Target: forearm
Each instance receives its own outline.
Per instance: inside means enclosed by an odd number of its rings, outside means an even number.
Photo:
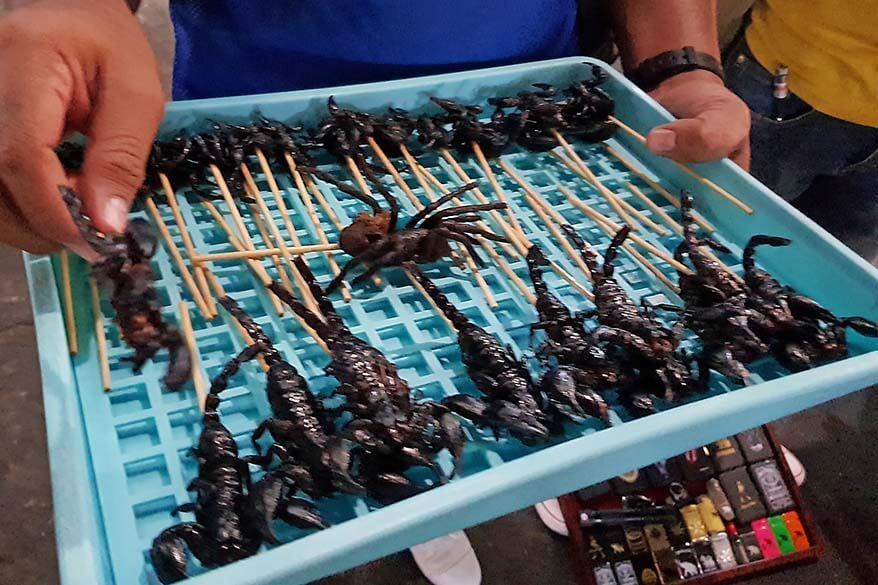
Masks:
[[[716,0],[616,0],[612,3],[615,32],[625,70],[630,71],[643,61],[664,52],[678,50],[685,46],[692,46],[697,51],[711,55],[719,59]]]

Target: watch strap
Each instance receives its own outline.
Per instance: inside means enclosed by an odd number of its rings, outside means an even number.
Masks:
[[[686,72],[697,70],[708,70],[723,79],[722,67],[718,60],[709,54],[698,52],[691,46],[686,46],[679,50],[665,52],[643,61],[640,65],[628,74],[629,78],[644,91],[651,91],[664,81],[676,75]]]

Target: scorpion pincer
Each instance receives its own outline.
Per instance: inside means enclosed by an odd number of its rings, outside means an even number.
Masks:
[[[91,267],[91,273],[102,286],[110,290],[110,302],[116,313],[114,320],[124,341],[134,349],[134,355],[125,360],[131,362],[135,373],[163,347],[169,351],[170,360],[163,382],[169,390],[178,390],[191,378],[191,359],[186,345],[178,330],[164,321],[154,281],[151,259],[158,247],[157,239],[148,222],[137,217],[129,222],[123,235],[109,236],[97,231],[88,216],[84,214],[79,197],[69,188],[60,186],[60,192],[74,222],[84,239],[102,258]]]
[[[413,403],[408,383],[399,375],[397,367],[380,351],[352,334],[336,311],[304,261],[297,257],[296,266],[308,283],[311,293],[317,301],[325,321],[309,310],[277,282],[268,287],[307,323],[327,345],[331,360],[325,371],[340,382],[336,392],[347,399],[341,409],[349,412],[355,417],[343,427],[342,432],[362,449],[359,477],[363,479],[369,494],[379,500],[394,499],[386,494],[411,494],[412,486],[402,474],[410,467],[423,466],[432,469],[444,481],[442,470],[433,462],[433,455],[446,448],[455,459],[455,470],[462,456],[464,436],[456,420],[440,405],[429,402]]]

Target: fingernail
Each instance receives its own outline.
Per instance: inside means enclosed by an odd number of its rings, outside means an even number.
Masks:
[[[66,245],[67,249],[74,253],[89,263],[94,263],[100,259],[100,255],[94,250],[84,241],[80,240]]]
[[[676,144],[676,134],[671,130],[663,129],[659,129],[651,132],[648,137],[649,147],[656,152],[667,152],[673,150]]]
[[[104,223],[115,233],[120,233],[124,232],[128,221],[129,203],[123,198],[114,196],[110,196],[103,199],[100,216]]]

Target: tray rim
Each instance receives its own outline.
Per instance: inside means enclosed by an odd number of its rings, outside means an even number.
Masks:
[[[282,546],[189,580],[193,585],[205,585],[216,577],[242,585],[287,584],[306,582],[326,575],[320,568],[332,559],[335,573],[408,547],[394,543],[393,537],[404,530],[423,541],[449,531],[447,522],[438,532],[424,521],[430,517],[470,509],[466,522],[450,520],[456,528],[466,528],[508,512],[495,513],[497,490],[504,490],[500,498],[513,499],[514,486],[534,502],[581,487],[583,481],[572,478],[588,476],[593,483],[712,440],[735,433],[728,416],[748,414],[753,427],[862,388],[878,379],[878,350],[680,407],[625,424],[625,436],[616,440],[621,428],[603,430],[599,441],[591,433],[444,486],[441,491],[423,494],[296,541],[296,561],[288,561],[289,546]],[[114,583],[101,541],[105,538],[100,517],[94,517],[97,501],[77,386],[68,352],[61,309],[50,259],[24,254],[38,342],[49,446],[67,442],[64,454],[49,448],[53,498],[56,512],[56,536],[60,577],[65,585]],[[582,56],[558,59],[368,84],[170,103],[166,114],[195,113],[203,110],[250,103],[257,98],[262,103],[280,103],[292,99],[324,97],[330,93],[339,96],[376,89],[408,90],[429,82],[451,81],[484,73],[513,73],[560,65],[600,64],[653,114],[666,122],[674,119],[668,112],[606,63]],[[878,270],[727,159],[695,166],[742,182],[809,229],[833,253],[843,256],[865,278],[878,282]],[[43,261],[50,269],[37,288],[34,273]],[[666,434],[660,448],[646,445],[647,438]],[[604,460],[626,452],[637,456],[609,464]],[[699,408],[699,425],[689,425],[688,411]],[[75,408],[48,408],[58,400],[67,404],[75,396]],[[75,394],[64,395],[66,383],[72,380]],[[551,493],[536,488],[553,481]],[[591,467],[601,467],[600,474],[586,475]],[[534,458],[551,450],[555,457]],[[330,552],[327,544],[344,541]],[[655,160],[654,169],[670,163]],[[784,405],[795,397],[795,409]],[[82,448],[65,457],[79,443]],[[425,505],[435,499],[437,506]]]

